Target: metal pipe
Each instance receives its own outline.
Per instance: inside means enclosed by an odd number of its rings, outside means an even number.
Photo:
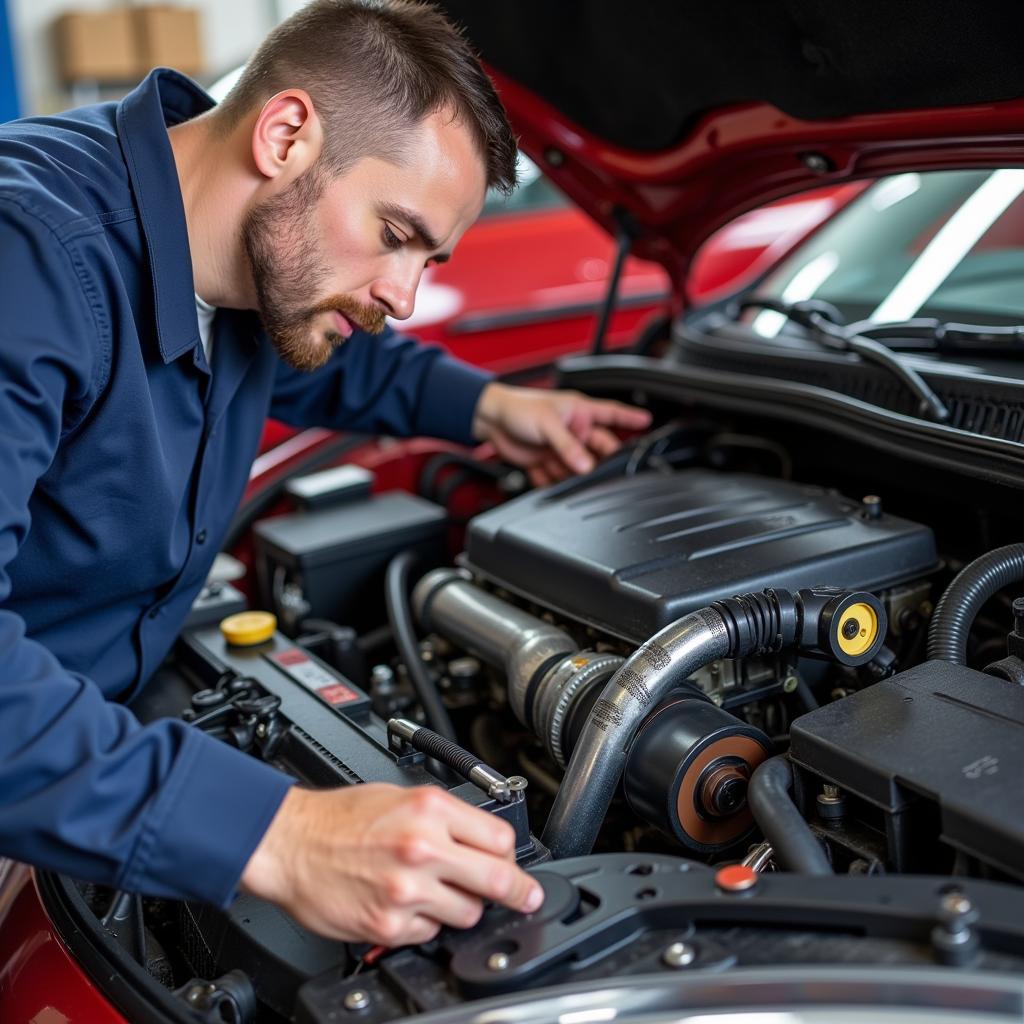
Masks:
[[[555,858],[585,855],[591,850],[623,772],[628,745],[643,719],[665,696],[673,686],[713,660],[723,657],[731,650],[730,637],[721,615],[713,609],[699,610],[671,624],[638,649],[606,684],[576,745],[541,839]]]
[[[533,728],[526,709],[526,695],[532,681],[558,659],[577,652],[578,648],[573,639],[561,630],[476,586],[457,570],[439,569],[426,574],[413,591],[413,603],[418,619],[426,628],[440,633],[490,665],[504,670],[508,681],[510,702],[516,717],[529,728]]]

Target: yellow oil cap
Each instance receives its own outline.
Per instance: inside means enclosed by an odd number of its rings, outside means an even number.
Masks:
[[[277,622],[276,616],[271,613],[263,611],[247,611],[230,616],[221,621],[220,629],[229,644],[237,646],[254,646],[265,642],[271,638],[276,630]]]
[[[839,629],[837,638],[840,649],[849,656],[856,657],[868,650],[875,641],[879,629],[878,619],[874,609],[864,603],[856,603],[845,609],[835,620]]]

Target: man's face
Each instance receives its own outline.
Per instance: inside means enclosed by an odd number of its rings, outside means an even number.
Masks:
[[[250,263],[261,318],[283,361],[300,370],[313,370],[325,363],[333,349],[357,329],[380,334],[388,316],[401,320],[412,315],[416,290],[425,266],[445,260],[482,208],[486,186],[484,167],[468,132],[447,114],[433,114],[411,130],[401,165],[371,155],[358,160],[344,173],[328,180],[316,166],[276,195],[251,208],[242,226],[242,238]]]

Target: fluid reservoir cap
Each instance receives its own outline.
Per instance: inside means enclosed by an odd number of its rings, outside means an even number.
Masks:
[[[878,617],[872,607],[866,603],[859,602],[844,609],[841,615],[837,616],[838,624],[837,642],[843,653],[851,657],[860,657],[874,645],[879,632]]]
[[[229,644],[236,646],[254,646],[265,642],[272,638],[277,626],[276,616],[271,613],[262,611],[247,611],[230,616],[221,621],[220,629]]]

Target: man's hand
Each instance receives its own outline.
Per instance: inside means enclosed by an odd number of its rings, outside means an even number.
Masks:
[[[621,443],[612,429],[640,430],[648,426],[652,420],[649,412],[614,401],[592,399],[577,392],[514,387],[494,382],[483,389],[475,411],[472,434],[479,440],[491,443],[500,457],[527,470],[532,483],[542,487],[574,473],[584,473],[592,469],[596,458],[606,457],[618,449]]]
[[[477,924],[487,899],[525,913],[537,909],[544,897],[539,884],[514,864],[514,832],[509,824],[454,797],[436,786],[409,788],[374,782],[328,791],[290,790],[242,875],[243,889],[280,905],[307,928],[332,939],[378,943],[390,947],[424,942],[434,937],[443,924],[464,928]]]

